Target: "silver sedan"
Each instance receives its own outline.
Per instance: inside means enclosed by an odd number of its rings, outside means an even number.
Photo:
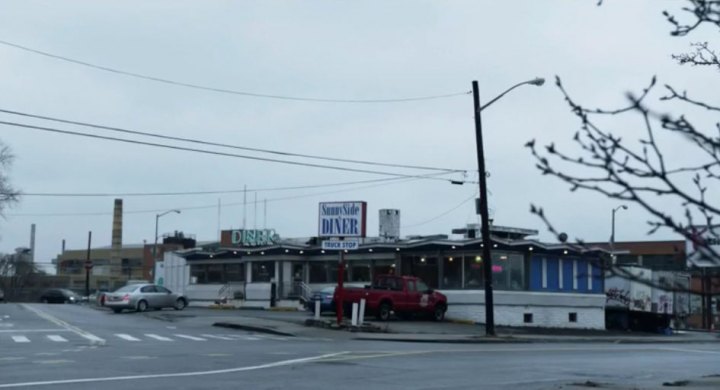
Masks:
[[[187,306],[188,302],[187,298],[180,294],[173,293],[165,287],[153,284],[133,284],[121,288],[111,293],[105,294],[105,306],[111,308],[115,313],[119,313],[125,309],[141,312],[145,311],[150,308],[159,309],[171,307],[177,310],[182,310]]]

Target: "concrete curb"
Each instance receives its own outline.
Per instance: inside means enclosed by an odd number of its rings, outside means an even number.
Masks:
[[[214,310],[237,310],[260,311],[288,312],[294,312],[301,311],[297,308],[287,307],[273,307],[269,308],[257,307],[236,307],[232,305],[226,304],[214,304],[206,306],[193,306],[196,307],[202,307]]]
[[[301,311],[297,308],[291,307],[272,307],[265,310],[271,311],[280,312],[294,312]]]
[[[248,331],[260,333],[270,334],[289,337],[295,337],[295,334],[290,333],[277,330],[272,328],[259,326],[248,325],[235,323],[225,322],[217,322],[212,324],[213,326]]]
[[[446,317],[445,321],[451,323],[459,324],[472,325],[482,325],[482,324],[472,320],[452,319],[447,319]]]
[[[208,309],[217,310],[235,310],[237,309],[233,306],[229,305],[211,305],[206,307],[210,308]]]
[[[586,338],[578,339],[554,338],[539,338],[535,339],[527,338],[505,337],[476,337],[442,338],[434,339],[423,337],[415,337],[412,335],[402,336],[389,334],[389,337],[365,336],[354,337],[353,340],[378,341],[398,342],[431,343],[458,344],[458,343],[475,344],[500,343],[509,344],[528,344],[532,343],[543,344],[574,343],[593,343],[616,344],[703,344],[719,342],[712,340],[672,340],[614,339]]]
[[[384,338],[368,336],[361,336],[359,337],[354,337],[353,340],[375,341],[396,342],[428,343],[455,344],[527,344],[532,343],[532,341],[515,339],[501,338],[468,338],[442,339],[428,339],[424,338],[402,337]]]

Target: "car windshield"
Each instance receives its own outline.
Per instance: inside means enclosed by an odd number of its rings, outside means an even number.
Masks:
[[[334,294],[335,288],[336,287],[326,287],[322,289],[319,291],[322,293]]]

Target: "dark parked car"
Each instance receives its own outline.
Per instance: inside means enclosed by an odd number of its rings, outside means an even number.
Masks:
[[[39,298],[40,302],[45,303],[77,303],[81,301],[81,297],[73,291],[66,289],[51,289],[45,291]]]
[[[320,312],[335,312],[336,310],[333,298],[335,290],[334,286],[330,287],[327,287],[320,290],[314,292],[306,304],[306,308],[310,313],[314,313],[315,309],[315,302],[320,300]]]

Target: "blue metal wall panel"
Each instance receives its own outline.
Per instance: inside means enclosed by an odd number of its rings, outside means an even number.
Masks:
[[[542,290],[542,260],[543,256],[534,255],[531,259],[530,268],[530,273],[529,277],[530,287],[529,287],[531,291],[538,291]]]
[[[564,259],[563,264],[563,291],[573,292],[573,263],[571,259]]]
[[[604,294],[604,280],[603,273],[601,268],[597,266],[597,263],[594,263],[593,266],[593,293]]]
[[[559,263],[557,257],[548,257],[547,262],[547,290],[552,291],[559,291]]]

